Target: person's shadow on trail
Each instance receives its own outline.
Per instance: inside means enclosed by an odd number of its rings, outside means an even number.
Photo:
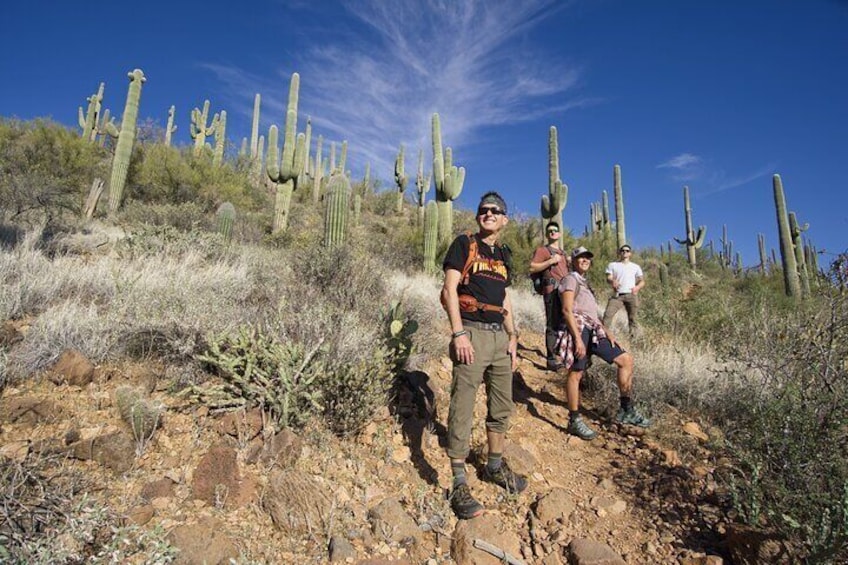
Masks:
[[[399,416],[403,434],[410,449],[412,463],[424,481],[432,485],[438,485],[438,472],[427,459],[423,449],[423,442],[436,438],[440,447],[446,446],[447,432],[445,426],[438,421],[434,389],[431,384],[429,375],[422,371],[411,371],[399,374],[398,388],[393,398],[394,412]]]
[[[561,432],[567,433],[567,403],[565,399],[561,399],[544,390],[536,391],[528,385],[521,371],[515,371],[513,382],[513,399],[516,404],[524,404],[529,414],[546,423]],[[539,404],[544,404],[553,407],[559,407],[563,409],[565,415],[562,421],[555,421],[548,415],[539,412]],[[597,419],[598,415],[593,411],[583,409],[590,418]],[[563,389],[565,385],[566,375],[560,373]]]

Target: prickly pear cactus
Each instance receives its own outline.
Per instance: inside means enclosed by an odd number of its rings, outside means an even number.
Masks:
[[[416,320],[412,319],[405,314],[402,304],[398,301],[393,301],[384,317],[386,324],[386,342],[393,355],[395,373],[403,370],[410,356],[414,350],[413,335],[418,331],[418,324]]]
[[[233,227],[236,217],[236,211],[233,205],[229,202],[224,202],[219,207],[216,213],[217,225],[217,232],[222,235],[228,244],[232,239]]]
[[[120,130],[114,156],[109,189],[109,210],[112,215],[117,211],[121,204],[135,138],[142,85],[146,80],[141,69],[136,69],[128,74],[130,84]]]
[[[324,233],[324,246],[328,248],[344,245],[347,227],[347,218],[350,189],[350,183],[344,174],[336,172],[330,176],[327,191],[327,204],[325,212]]]

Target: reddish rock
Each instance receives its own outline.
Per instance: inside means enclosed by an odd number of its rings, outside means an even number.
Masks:
[[[302,441],[295,433],[288,429],[284,429],[265,442],[252,446],[249,453],[246,458],[247,463],[254,463],[258,462],[267,467],[277,467],[283,469],[287,468],[293,465],[300,456],[302,449]]]
[[[384,533],[389,536],[386,541],[393,541],[406,545],[410,545],[419,542],[422,534],[415,521],[406,511],[397,498],[387,498],[368,511],[368,518],[375,536],[382,537]]]
[[[626,563],[617,552],[605,544],[585,539],[576,539],[569,544],[568,551],[568,563],[571,565],[626,565]]]
[[[143,526],[149,522],[153,517],[155,513],[155,510],[153,506],[148,504],[149,505],[138,506],[127,511],[125,518],[126,523],[139,526]]]
[[[794,557],[784,539],[775,533],[743,525],[735,524],[730,527],[727,536],[727,544],[733,563],[739,565],[753,565],[762,563],[779,564],[786,564],[795,562]]]
[[[135,441],[127,434],[123,432],[114,432],[76,443],[70,449],[70,455],[76,459],[85,460],[94,460],[110,469],[117,474],[122,474],[132,468],[135,458]]]
[[[497,565],[504,562],[489,553],[474,547],[474,540],[478,539],[486,542],[504,551],[515,558],[519,558],[521,554],[520,540],[516,533],[512,531],[499,515],[492,513],[486,513],[479,517],[471,520],[460,520],[455,528],[451,548],[451,556],[458,565]]]
[[[219,433],[236,438],[242,443],[246,443],[259,435],[263,428],[263,417],[260,409],[257,408],[249,411],[230,412],[224,415],[218,422],[218,429]]]
[[[93,381],[94,373],[94,365],[80,352],[74,349],[70,349],[63,352],[51,370],[57,384],[63,382],[75,386],[85,386]]]
[[[565,490],[561,488],[553,488],[551,491],[539,499],[535,507],[535,511],[536,515],[542,523],[547,525],[556,520],[565,520],[574,510],[576,506],[573,497]]]
[[[274,472],[270,478],[262,499],[262,507],[270,516],[275,526],[281,531],[305,534],[311,531],[322,531],[326,528],[332,502],[326,493],[327,487],[319,487],[315,480],[299,471],[287,469]]]
[[[175,490],[174,482],[168,478],[163,478],[143,485],[141,492],[141,498],[146,501],[150,501],[156,498],[170,498],[174,496]]]
[[[224,523],[212,517],[207,517],[194,524],[179,526],[169,533],[168,540],[179,551],[174,563],[178,565],[219,565],[230,564],[230,560],[237,561],[239,557],[239,552],[231,537],[224,533]]]
[[[193,498],[202,500],[211,506],[222,506],[226,508],[236,508],[246,503],[246,491],[255,490],[255,483],[248,484],[243,486],[239,471],[236,450],[226,446],[218,446],[212,448],[204,455],[194,472],[191,488]],[[251,498],[248,493],[247,498]]]
[[[28,397],[16,397],[7,399],[0,403],[0,416],[5,422],[21,424],[34,425],[41,423],[47,423],[55,421],[62,413],[61,408],[56,404],[51,401]]]

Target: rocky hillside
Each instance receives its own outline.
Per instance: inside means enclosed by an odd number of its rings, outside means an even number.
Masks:
[[[71,351],[41,377],[4,391],[0,404],[0,457],[7,482],[0,532],[34,539],[47,533],[64,554],[54,554],[56,561],[81,562],[94,556],[99,562],[254,563],[516,563],[573,564],[654,563],[706,564],[772,562],[781,547],[730,528],[714,475],[722,466],[705,446],[709,438],[694,422],[667,418],[646,432],[614,426],[589,396],[585,405],[601,435],[593,442],[583,442],[564,433],[567,416],[561,376],[543,370],[542,336],[522,335],[520,367],[515,376],[516,409],[505,455],[513,468],[529,475],[530,488],[514,497],[469,473],[470,485],[488,511],[472,521],[456,521],[445,498],[451,475],[443,447],[451,365],[447,358],[430,360],[426,370],[408,373],[397,387],[391,405],[357,437],[341,440],[316,424],[297,434],[285,430],[274,435],[257,409],[217,414],[169,391],[168,368],[153,362],[97,367]],[[128,384],[162,411],[145,437],[137,437],[116,404],[118,389]],[[477,447],[472,464],[478,471],[484,458],[484,395],[479,394],[473,442]],[[63,500],[77,501],[71,525],[50,531],[49,511]],[[27,331],[25,323],[5,323],[3,337],[7,345]]]

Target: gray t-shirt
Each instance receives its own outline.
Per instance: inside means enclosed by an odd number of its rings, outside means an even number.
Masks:
[[[575,296],[573,310],[574,314],[580,314],[589,318],[592,322],[594,326],[600,325],[600,321],[598,315],[598,305],[595,297],[591,289],[584,278],[576,272],[571,272],[562,279],[559,288],[559,293],[572,292],[576,293]]]

